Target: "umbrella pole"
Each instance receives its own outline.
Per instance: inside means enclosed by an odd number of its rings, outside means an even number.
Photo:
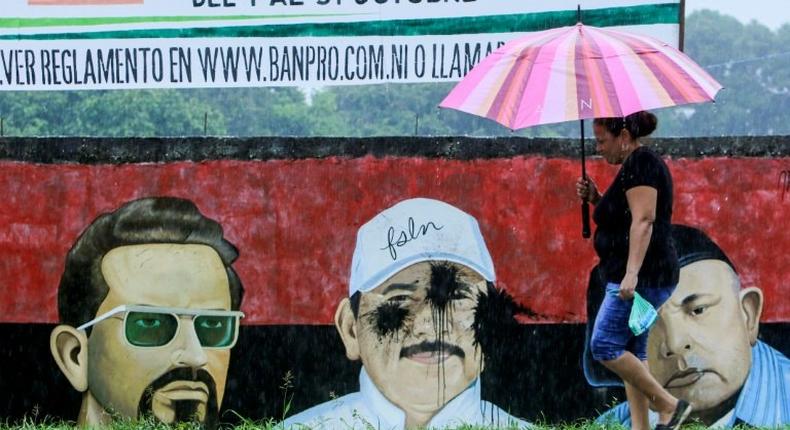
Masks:
[[[582,218],[582,236],[586,239],[591,236],[589,216],[589,204],[587,200],[583,200],[581,208]],[[580,135],[581,155],[582,177],[585,181],[587,179],[585,158],[584,135],[584,120],[580,119]]]

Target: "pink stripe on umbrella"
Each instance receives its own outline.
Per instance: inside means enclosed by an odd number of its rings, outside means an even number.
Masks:
[[[496,51],[491,54],[467,73],[466,77],[445,97],[440,106],[460,106],[465,104],[466,100],[472,96],[475,89],[488,75],[493,67],[498,63],[498,57],[502,56],[502,52]]]
[[[646,60],[651,66],[659,80],[669,92],[676,104],[683,104],[706,99],[705,95],[701,88],[692,80],[688,79],[688,75],[676,68],[671,68],[665,57],[658,55],[646,56]]]
[[[561,37],[570,29],[575,28],[572,26],[567,27],[562,27],[539,32],[530,33],[523,38],[506,43],[501,49],[510,52],[519,52],[529,46],[533,46],[546,43],[552,40],[556,37]]]
[[[629,46],[637,47],[636,52],[642,51],[639,57],[644,63],[671,99],[673,105],[686,103],[686,95],[677,84],[679,78],[676,72],[669,68],[665,67],[660,58],[664,55],[658,50],[660,47],[646,45],[640,49],[642,41],[629,35],[624,34],[620,36],[623,40],[628,41]]]
[[[690,87],[697,92],[701,91],[704,95],[702,98],[694,97],[690,100],[695,102],[702,101],[710,101],[714,98],[716,93],[721,89],[721,85],[685,54],[663,42],[641,35],[622,33],[621,31],[622,39],[640,43],[650,48],[660,52],[660,62],[651,57],[650,61],[661,67],[662,72],[669,75],[676,75],[684,76],[682,81],[674,81],[681,92],[686,92],[681,89]]]
[[[538,43],[550,38],[561,29],[553,29],[549,31],[529,33],[522,38],[507,43],[492,53],[470,71],[467,75],[445,98],[439,105],[443,107],[456,108],[463,111],[484,116],[487,112],[495,96],[516,60],[517,55],[513,53],[521,50],[533,43]],[[493,77],[487,76],[493,73]]]
[[[536,57],[539,55],[543,45],[536,47],[527,47],[517,55],[518,61],[517,66],[512,68],[497,95],[486,116],[494,119],[498,122],[507,126],[513,129],[513,120],[517,112],[518,106],[514,101],[520,98],[525,86],[528,81],[527,77],[532,78],[530,74],[534,66]]]
[[[570,32],[557,39],[556,43],[553,47],[552,58],[550,62],[545,63],[542,69],[543,75],[539,82],[545,82],[544,88],[537,86],[530,87],[524,96],[521,102],[522,107],[516,120],[516,124],[518,128],[539,124],[546,124],[564,121],[567,114],[568,103],[559,103],[559,101],[571,102],[575,97],[575,88],[572,95],[568,86],[570,77],[573,73],[573,64],[571,60],[575,44],[575,33]],[[570,108],[575,108],[575,103],[570,103]],[[546,99],[551,95],[551,100]]]
[[[590,83],[586,74],[586,70],[584,62],[584,50],[582,44],[577,41],[575,48],[574,62],[575,66],[575,76],[577,95],[577,104],[580,119],[589,118],[593,116],[593,101],[590,88]]]
[[[578,118],[579,116],[578,91],[575,83],[576,69],[576,65],[574,56],[575,52],[575,44],[567,57],[567,63],[568,71],[566,75],[566,92],[569,96],[569,99],[565,101],[567,117],[565,118]]]
[[[589,67],[588,72],[593,91],[594,109],[596,117],[609,117],[620,116],[620,109],[616,89],[608,70],[605,59],[593,33],[592,37],[585,38],[586,63]]]
[[[618,83],[617,88],[614,95],[617,99],[618,110],[614,116],[626,116],[626,112],[635,112],[640,110],[640,101],[632,80],[621,57],[615,54],[625,51],[625,45],[618,44],[617,40],[607,37],[598,41],[602,55],[607,58],[608,73],[613,81]]]
[[[549,91],[550,83],[552,76],[552,65],[560,53],[559,47],[573,42],[572,32],[560,35],[544,45],[544,46],[535,60],[535,66],[532,71],[529,81],[524,83],[524,90],[520,95],[520,99],[518,103],[518,112],[514,120],[514,128],[519,128],[530,122],[537,123],[546,104],[546,96]]]
[[[685,54],[675,49],[668,49],[666,52],[668,58],[680,66],[688,75],[692,79],[699,85],[710,100],[714,99],[717,92],[723,88],[713,77],[698,65]]]
[[[672,99],[667,92],[662,86],[642,57],[643,56],[635,54],[621,57],[631,79],[634,88],[638,89],[638,93],[641,105],[638,110],[643,110],[650,109],[661,106],[670,106],[674,105]],[[624,114],[629,114],[625,111]]]
[[[489,70],[480,80],[475,87],[470,90],[468,97],[460,106],[460,110],[477,114],[485,117],[498,92],[502,87],[504,81],[507,77],[515,62],[515,57],[510,57],[494,62],[492,61],[489,66]],[[446,107],[453,106],[445,101],[441,105]],[[500,52],[499,56],[503,55]]]
[[[648,109],[660,106],[669,106],[674,104],[672,96],[669,93],[661,84],[660,80],[656,77],[655,72],[651,67],[651,63],[646,58],[655,50],[645,47],[635,48],[630,55],[621,57],[628,74],[640,100],[638,105],[632,106],[628,109],[623,111],[623,115],[627,115],[636,111]]]

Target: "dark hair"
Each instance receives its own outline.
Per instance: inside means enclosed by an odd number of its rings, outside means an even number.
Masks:
[[[656,116],[650,112],[646,111],[639,111],[622,118],[598,118],[594,119],[594,124],[602,126],[614,136],[619,136],[623,129],[627,129],[634,140],[649,135],[656,129],[658,121]]]
[[[356,291],[349,299],[352,312],[355,319],[358,319],[361,297],[361,293],[360,291]]]
[[[701,230],[693,227],[676,224],[672,224],[672,236],[678,256],[679,266],[683,267],[697,261],[709,259],[719,260],[726,263],[737,273],[735,266],[720,247]]]
[[[225,267],[230,287],[231,309],[239,310],[244,291],[242,284],[231,265],[239,255],[233,244],[224,239],[222,227],[215,221],[204,216],[192,201],[170,197],[152,197],[128,202],[113,212],[100,215],[85,229],[68,253],[58,292],[58,310],[61,323],[78,326],[95,318],[97,310],[110,291],[101,271],[101,260],[112,249],[129,245],[157,243],[198,244],[210,246],[218,253]]]

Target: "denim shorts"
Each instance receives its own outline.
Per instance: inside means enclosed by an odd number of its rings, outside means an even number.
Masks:
[[[647,345],[648,331],[638,336],[634,336],[628,326],[628,322],[633,300],[624,300],[618,297],[619,284],[609,283],[606,286],[606,292],[595,321],[590,346],[592,357],[598,361],[606,361],[616,359],[626,351],[633,353],[636,357],[643,361],[647,359]],[[637,290],[640,295],[657,309],[669,298],[676,286],[656,288],[641,288]]]

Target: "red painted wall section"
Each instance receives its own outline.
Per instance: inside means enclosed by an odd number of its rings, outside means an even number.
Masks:
[[[378,212],[403,199],[420,196],[439,199],[463,209],[478,219],[496,267],[498,283],[526,305],[545,316],[540,322],[585,322],[585,292],[590,268],[597,262],[590,241],[581,238],[579,201],[575,198],[574,183],[579,173],[578,160],[536,157],[463,161],[441,159],[368,157],[316,159],[292,161],[225,161],[114,165],[40,165],[16,162],[0,162],[0,188],[5,196],[0,214],[0,322],[57,322],[57,288],[66,253],[78,235],[98,214],[115,209],[125,201],[145,196],[168,195],[192,199],[204,214],[219,221],[242,254],[235,266],[245,286],[245,324],[331,324],[336,305],[347,292],[347,281],[357,228]],[[789,158],[720,158],[668,160],[676,183],[675,222],[702,227],[727,253],[740,270],[744,285],[762,287],[766,302],[762,320],[767,322],[790,321],[790,252],[790,224],[787,220],[790,198],[783,202],[779,176],[790,164]],[[589,164],[590,175],[604,188],[618,169],[596,159]]]

